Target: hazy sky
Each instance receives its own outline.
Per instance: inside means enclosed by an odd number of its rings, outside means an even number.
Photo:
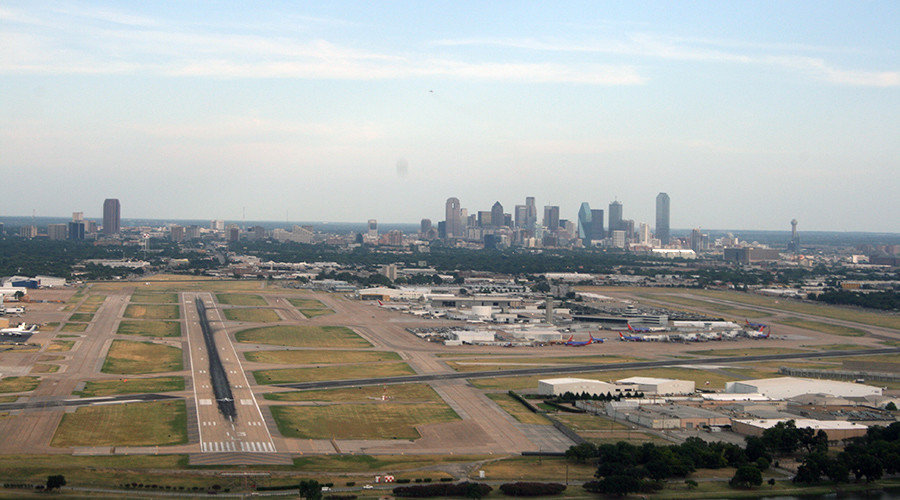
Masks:
[[[416,222],[423,217],[442,219],[445,198],[455,195],[470,212],[489,209],[498,199],[509,212],[529,194],[539,203],[561,205],[562,218],[574,218],[582,200],[602,209],[615,198],[623,202],[625,217],[653,223],[653,201],[660,190],[671,195],[672,227],[788,229],[790,218],[800,219],[800,229],[900,231],[900,2],[502,2],[498,1],[336,2],[42,2],[6,0],[0,3],[0,173],[4,182],[1,215],[65,215],[75,210],[98,217],[104,197],[119,197],[124,217],[239,219],[245,206],[248,219]]]

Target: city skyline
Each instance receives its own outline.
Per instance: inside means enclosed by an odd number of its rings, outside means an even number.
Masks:
[[[634,221],[654,221],[653,196],[662,191],[679,201],[670,226],[779,229],[796,216],[807,230],[900,232],[900,208],[898,170],[900,123],[900,13],[893,2],[837,3],[823,9],[819,3],[724,4],[691,10],[661,2],[626,4],[455,3],[396,4],[394,8],[351,2],[307,6],[276,2],[252,8],[238,3],[181,5],[84,2],[44,5],[12,1],[0,7],[0,96],[0,164],[10,191],[30,194],[0,200],[0,215],[62,215],[79,209],[90,215],[109,193],[115,193],[136,217],[166,219],[241,219],[264,220],[392,221],[414,223],[423,217],[441,220],[441,202],[458,195],[465,206],[489,208],[498,199],[509,213],[524,193],[562,209],[561,217],[574,220],[581,201],[601,208],[617,198]]]

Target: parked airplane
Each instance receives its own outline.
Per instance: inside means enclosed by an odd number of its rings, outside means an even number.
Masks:
[[[0,334],[17,334],[34,333],[37,329],[37,325],[31,325],[29,328],[24,322],[15,327],[7,328],[0,329]]]
[[[766,325],[761,325],[758,330],[749,332],[748,335],[751,338],[769,338],[770,334]]]
[[[644,336],[640,335],[625,335],[621,332],[617,332],[619,333],[620,341],[625,341],[638,342],[645,341]]]
[[[579,347],[589,345],[595,343],[602,343],[606,340],[602,338],[595,338],[589,333],[589,340],[585,341],[573,341],[574,335],[570,336],[570,337],[565,343],[566,346],[570,346]]]
[[[627,327],[630,332],[637,333],[646,333],[651,331],[651,329],[649,328],[633,328],[630,324],[627,324]]]
[[[760,323],[752,323],[748,320],[745,320],[747,326],[752,329],[757,330],[759,330],[768,328],[768,325]]]

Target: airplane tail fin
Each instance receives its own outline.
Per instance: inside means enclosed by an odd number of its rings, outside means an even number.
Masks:
[[[629,331],[634,332],[634,330],[630,324],[631,323],[627,323],[627,327]]]
[[[618,332],[620,337],[620,339],[624,340],[624,336],[622,332]]]

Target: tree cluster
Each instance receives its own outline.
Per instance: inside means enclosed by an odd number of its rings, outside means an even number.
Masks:
[[[556,495],[562,492],[567,488],[565,484],[554,483],[528,482],[517,482],[515,483],[508,483],[502,484],[499,488],[503,495],[519,497],[532,497]]]
[[[890,311],[896,311],[900,310],[900,293],[893,290],[865,293],[840,290],[829,290],[817,295],[816,300],[830,304],[843,305],[851,305],[866,308]]]
[[[629,392],[614,395],[610,392],[603,394],[591,394],[584,392],[577,394],[567,391],[567,392],[557,397],[555,402],[564,403],[570,403],[581,400],[607,401],[621,401],[622,399],[635,398],[640,398],[644,397],[644,393],[640,392],[633,393]]]
[[[805,456],[793,481],[801,483],[817,483],[825,478],[834,482],[847,482],[851,472],[857,481],[864,478],[867,482],[881,478],[885,474],[895,474],[900,472],[900,422],[896,422],[886,427],[870,427],[865,436],[852,439],[838,455],[828,455],[827,449],[817,449]]]

